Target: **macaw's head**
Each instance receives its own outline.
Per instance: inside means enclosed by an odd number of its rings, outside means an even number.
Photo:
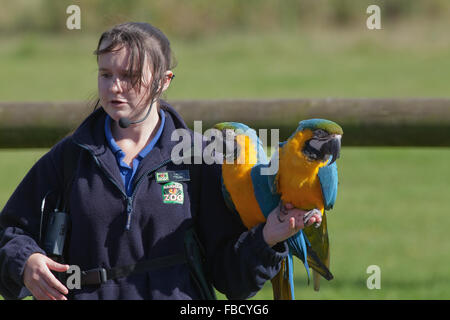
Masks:
[[[327,161],[331,157],[330,165],[340,156],[341,142],[341,138],[343,134],[342,128],[334,122],[323,119],[310,119],[306,120],[300,121],[297,129],[290,139],[294,139],[300,136],[304,139],[299,146],[303,155],[310,161]],[[299,136],[298,133],[302,133]]]
[[[244,124],[236,122],[223,122],[215,125],[213,128],[221,131],[221,140],[224,160],[226,159],[227,163],[233,163],[236,159],[238,164],[255,164],[263,154],[260,150],[260,142],[254,129],[252,129]]]

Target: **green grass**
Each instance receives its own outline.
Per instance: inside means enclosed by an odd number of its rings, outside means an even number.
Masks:
[[[448,269],[450,262],[450,237],[448,233],[450,202],[448,195],[450,176],[448,165],[450,161],[450,148],[357,148],[343,147],[341,158],[338,161],[340,180],[338,199],[334,209],[329,215],[329,228],[331,247],[331,270],[336,278],[329,282],[323,280],[321,289],[318,293],[306,285],[306,274],[304,268],[297,261],[295,267],[296,299],[450,299],[450,276]],[[2,207],[16,186],[31,166],[46,150],[0,150],[0,207]],[[365,270],[371,265],[378,265],[381,269],[381,290],[369,290],[366,286],[368,275]],[[267,284],[254,298],[258,299],[272,299],[271,285]]]
[[[194,40],[170,39],[179,65],[174,69],[176,77],[167,94],[168,99],[196,99],[342,97],[448,97],[447,76],[450,70],[450,48],[445,31],[449,27],[411,23],[406,26],[386,25],[383,30],[369,31],[364,26],[360,28],[315,30],[311,29],[290,32],[232,33],[199,38]],[[0,68],[9,79],[0,88],[0,101],[47,101],[88,100],[96,95],[96,60],[92,53],[96,45],[98,36],[83,32],[67,32],[60,36],[31,34],[24,36],[16,35],[12,37],[3,36],[0,51]]]

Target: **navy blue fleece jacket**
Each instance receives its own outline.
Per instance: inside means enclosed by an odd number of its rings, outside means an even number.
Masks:
[[[104,128],[105,112],[101,109],[94,111],[74,133],[57,144],[34,165],[17,188],[1,212],[0,221],[0,294],[9,299],[21,298],[28,293],[23,283],[24,266],[29,256],[36,252],[45,253],[39,245],[40,210],[43,197],[51,190],[62,190],[63,172],[62,150],[65,143],[75,143],[80,149],[70,197],[71,236],[68,240],[65,262],[70,265],[76,265],[85,270],[101,267],[108,268],[124,266],[143,260],[182,253],[184,233],[192,224],[191,210],[195,204],[190,201],[192,190],[190,181],[181,182],[184,194],[184,203],[164,203],[161,184],[155,181],[155,171],[176,171],[189,169],[186,164],[175,165],[171,160],[171,149],[180,141],[171,141],[171,133],[178,128],[188,128],[180,117],[167,103],[162,102],[161,107],[165,115],[165,124],[161,137],[151,151],[141,162],[134,178],[134,191],[132,197],[126,194],[116,160],[105,139]],[[263,241],[262,224],[248,231],[227,208],[221,195],[220,166],[202,164],[200,206],[198,213],[197,231],[206,251],[206,266],[216,289],[233,299],[241,299],[253,296],[270,279],[279,271],[281,261],[287,254],[287,246],[282,242],[274,250]],[[68,298],[73,299],[199,299],[199,294],[185,263],[111,280],[99,285],[87,285],[70,291]],[[46,207],[52,207],[50,196]],[[129,220],[129,230],[125,228]]]

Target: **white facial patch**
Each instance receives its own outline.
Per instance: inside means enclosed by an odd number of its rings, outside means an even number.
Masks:
[[[315,149],[319,151],[321,149],[322,145],[328,142],[330,140],[325,140],[311,139],[309,143],[310,146]]]
[[[323,145],[324,144],[328,142],[332,139],[341,139],[341,135],[336,135],[334,134],[330,136],[324,139],[325,138],[321,138],[317,139],[318,138],[312,138],[309,143],[311,147],[312,147],[317,150],[320,150]]]

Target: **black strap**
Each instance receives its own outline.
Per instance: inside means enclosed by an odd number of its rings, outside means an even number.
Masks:
[[[70,215],[69,209],[70,207],[70,195],[75,174],[78,164],[80,156],[81,148],[74,143],[71,136],[63,140],[61,147],[61,160],[63,169],[62,172],[62,183],[61,190],[58,190],[58,194],[55,207],[54,209]],[[66,231],[66,237],[64,243],[63,256],[51,256],[51,258],[60,263],[64,263],[67,258],[67,248],[69,241],[65,241],[70,237],[71,228],[70,223],[70,217],[67,222]]]
[[[191,215],[193,219],[195,226],[197,215],[198,217],[198,212],[200,209],[200,203],[201,196],[200,198],[201,190],[201,164],[196,164],[192,163],[190,166],[190,176],[191,180],[192,192],[191,194],[192,198],[190,199],[191,203],[195,204],[194,208],[191,205]]]
[[[155,270],[164,267],[168,267],[186,263],[185,253],[180,254],[176,254],[152,259],[139,262],[135,264],[119,267],[109,269],[101,268],[92,269],[81,273],[81,285],[99,285],[109,280],[127,276],[131,274],[136,274]]]
[[[191,278],[198,288],[201,299],[208,300],[218,300],[211,280],[211,276],[206,272],[206,251],[198,235],[196,225],[197,225],[201,202],[201,197],[202,165],[194,163],[194,153],[192,150],[192,161],[190,166],[191,184],[192,189],[190,202],[196,205],[191,207],[191,214],[193,222],[193,227],[188,230],[185,235],[185,250],[189,260],[188,264],[191,272]]]
[[[80,154],[81,148],[74,143],[70,137],[65,142],[62,147],[63,147],[62,157],[63,165],[63,188],[61,206],[61,211],[68,212],[70,205],[70,193],[72,188],[73,180],[74,179]]]

